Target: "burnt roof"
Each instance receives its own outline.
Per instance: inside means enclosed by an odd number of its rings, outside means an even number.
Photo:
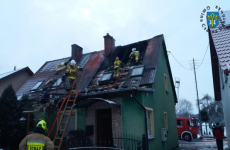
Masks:
[[[159,57],[162,45],[165,46],[164,39],[163,35],[159,35],[150,39],[142,41],[137,42],[123,46],[118,46],[113,50],[111,54],[105,57],[103,54],[103,51],[99,51],[83,54],[78,64],[80,66],[84,68],[85,74],[81,84],[80,92],[83,93],[82,96],[91,95],[99,95],[107,93],[115,93],[124,91],[134,89],[141,91],[155,91],[146,86],[154,83]],[[61,78],[65,71],[65,70],[56,75],[55,67],[61,62],[69,61],[70,57],[60,59],[46,62],[17,92],[17,96],[24,94],[30,94],[31,97],[34,98],[38,97],[45,85],[43,84],[51,78],[56,79]],[[116,56],[118,56],[125,66],[121,69],[122,74],[118,81],[112,79],[106,82],[100,82],[101,78],[105,72],[113,72],[108,70],[113,64]],[[129,58],[132,48],[136,48],[140,53],[141,60],[139,64],[132,66],[128,63]],[[62,83],[59,87],[48,90],[50,94],[67,94]],[[143,67],[143,73],[137,76],[132,76],[132,70],[136,67]],[[43,81],[42,85],[35,91],[31,92],[31,88],[39,81]],[[78,75],[77,86],[78,84],[82,73],[80,70]],[[168,58],[166,58],[166,62],[169,66]],[[169,71],[171,76],[171,69],[170,71]]]

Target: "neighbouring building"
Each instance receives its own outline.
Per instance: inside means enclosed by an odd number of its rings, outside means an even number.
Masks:
[[[226,12],[223,13],[227,13],[225,22],[226,26],[222,27],[221,21],[223,20],[219,17],[219,23],[217,27],[215,28],[209,28],[209,36],[210,50],[212,66],[213,81],[214,89],[215,100],[217,101],[221,101],[222,102],[224,115],[226,131],[227,135],[224,135],[228,137],[230,136],[230,113],[229,109],[230,103],[230,80],[228,80],[230,71],[230,11]],[[227,138],[228,142],[228,146],[230,147],[230,138]]]
[[[159,35],[147,40],[137,42],[122,46],[115,46],[115,41],[113,37],[108,34],[104,37],[104,50],[83,54],[83,49],[76,44],[72,45],[71,57],[69,57],[46,62],[22,87],[17,93],[17,96],[21,96],[24,94],[29,94],[30,98],[42,103],[48,107],[43,107],[47,111],[51,104],[55,104],[63,100],[68,95],[62,82],[62,76],[66,70],[56,73],[55,69],[58,64],[74,59],[78,65],[82,67],[84,71],[84,77],[80,83],[80,79],[83,72],[79,71],[76,85],[76,90],[81,83],[79,94],[67,128],[67,132],[71,130],[77,130],[81,129],[85,131],[87,135],[91,138],[95,146],[100,146],[99,140],[105,138],[112,139],[114,135],[119,135],[121,139],[125,139],[126,135],[131,139],[134,137],[140,137],[140,139],[147,136],[147,142],[142,144],[148,145],[148,149],[166,150],[175,149],[178,145],[178,140],[176,120],[175,107],[177,99],[165,43],[163,35]],[[117,56],[124,64],[121,70],[121,76],[117,79],[113,79],[113,71],[111,68]],[[129,62],[129,58],[132,48],[136,48],[140,53],[140,62],[132,66]],[[53,111],[49,121],[49,128],[51,127],[57,114],[57,111]],[[52,78],[55,82],[49,88],[44,91],[45,83]],[[56,125],[51,135],[52,140],[57,129]],[[119,146],[114,143],[111,144],[105,146]],[[121,144],[125,145],[124,140]]]
[[[30,69],[29,67],[27,67],[20,69],[16,69],[16,68],[12,71],[1,74],[0,75],[0,97],[7,86],[9,86],[11,84],[15,91],[16,93],[22,85],[33,75],[33,73]]]

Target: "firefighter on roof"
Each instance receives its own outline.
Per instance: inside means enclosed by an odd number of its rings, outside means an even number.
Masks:
[[[137,64],[139,62],[140,58],[140,52],[135,50],[137,49],[136,48],[132,48],[132,53],[131,51],[129,58],[130,56],[130,60],[131,64]]]
[[[71,60],[70,63],[71,64],[67,67],[65,75],[67,76],[65,79],[66,90],[69,91],[71,90],[72,86],[73,83],[76,78],[77,72],[78,70],[82,71],[83,69],[79,66],[77,66],[75,60]],[[75,85],[74,88],[72,92],[75,92]]]
[[[116,57],[116,59],[114,63],[113,70],[114,68],[113,78],[118,78],[120,75],[120,68],[122,64],[122,63],[119,59],[119,57]]]

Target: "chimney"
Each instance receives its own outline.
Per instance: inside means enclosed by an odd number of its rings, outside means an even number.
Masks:
[[[106,37],[105,35],[104,38],[104,55],[107,56],[111,54],[115,48],[115,42],[114,38],[107,33]]]
[[[14,66],[14,72],[16,70],[16,66]]]
[[[74,45],[70,45],[72,46],[72,50],[71,59],[74,59],[77,63],[79,61],[82,55],[83,48],[75,44],[72,44]]]

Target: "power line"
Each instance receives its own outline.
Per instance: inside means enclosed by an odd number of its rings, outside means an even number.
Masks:
[[[202,64],[207,52],[209,46],[209,42],[204,56],[201,63],[200,64],[197,68],[194,69],[198,69]]]
[[[185,69],[190,70],[192,70],[185,67],[178,61],[177,60],[170,51],[168,51],[173,57],[177,62],[179,64],[181,64],[179,65]]]

